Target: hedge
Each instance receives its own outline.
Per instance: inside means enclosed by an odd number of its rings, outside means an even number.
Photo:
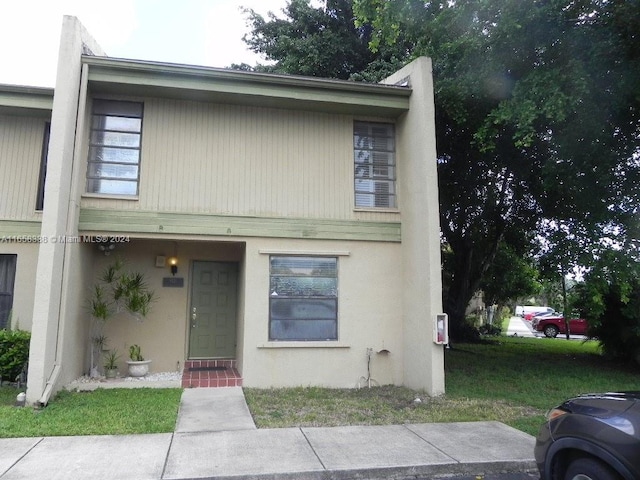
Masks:
[[[28,360],[30,340],[31,335],[30,332],[21,330],[6,330],[4,329],[0,331],[0,379],[11,382],[15,381],[22,371]]]

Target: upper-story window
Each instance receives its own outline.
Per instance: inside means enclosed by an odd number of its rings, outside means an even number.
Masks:
[[[372,207],[391,208],[397,207],[396,196],[395,130],[394,125],[389,123],[365,122],[355,121],[354,126],[354,150],[355,206],[362,208]]]
[[[87,181],[87,192],[91,193],[136,196],[138,193],[143,104],[135,102],[106,100],[95,99],[93,103],[88,160]]]

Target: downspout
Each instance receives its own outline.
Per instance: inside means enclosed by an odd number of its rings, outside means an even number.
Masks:
[[[59,378],[61,370],[61,366],[56,358],[52,372],[47,381],[42,395],[40,399],[37,403],[37,407],[45,407],[48,403],[51,396],[53,392],[53,389]],[[56,356],[57,358],[57,351]]]
[[[62,360],[60,356],[61,327],[67,295],[68,277],[67,249],[70,246],[65,242],[62,262],[63,280],[62,278],[60,303],[58,307],[58,319],[56,331],[56,342],[55,359],[52,371],[46,382],[42,395],[36,404],[40,407],[44,407],[48,404],[51,397],[57,384],[62,371]],[[76,162],[78,156],[77,147],[78,133],[80,121],[84,117],[87,93],[88,75],[88,65],[82,64],[81,78],[79,88],[78,102],[76,106],[76,125],[74,130],[73,153],[71,171],[71,182],[72,192],[78,190],[74,186],[77,171]],[[71,212],[72,214],[71,204],[76,202],[75,198],[71,197],[67,206],[67,226],[65,234],[69,232],[71,226]],[[78,245],[73,242],[71,245]]]

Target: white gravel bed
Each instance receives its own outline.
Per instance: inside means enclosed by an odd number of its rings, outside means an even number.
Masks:
[[[93,377],[83,376],[70,383],[66,388],[67,390],[90,391],[100,388],[180,388],[181,384],[182,372],[159,372],[149,374],[143,377],[118,377],[114,379],[108,379],[105,377]]]

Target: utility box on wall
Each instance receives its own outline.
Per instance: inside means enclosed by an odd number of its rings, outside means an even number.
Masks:
[[[449,344],[448,329],[448,315],[445,313],[436,315],[436,320],[434,323],[434,334],[433,339],[434,343],[439,344]]]

